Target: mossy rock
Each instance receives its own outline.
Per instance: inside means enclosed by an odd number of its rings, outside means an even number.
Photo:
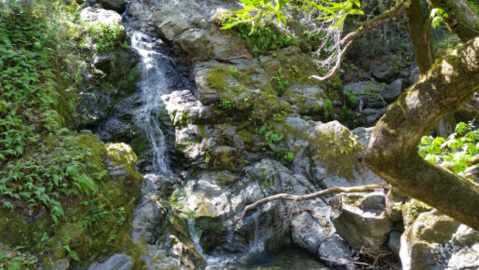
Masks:
[[[121,185],[126,187],[131,193],[135,193],[136,189],[143,179],[143,177],[136,169],[137,156],[132,150],[130,146],[126,144],[122,143],[118,143],[114,144],[106,144],[106,151],[107,159],[111,166],[115,171],[111,173],[114,181],[121,183]]]
[[[215,169],[222,170],[235,171],[236,167],[236,164],[239,157],[239,153],[237,149],[231,147],[225,146],[220,146],[216,148],[215,149],[211,154],[210,152],[210,161],[211,165],[209,166],[213,166]]]

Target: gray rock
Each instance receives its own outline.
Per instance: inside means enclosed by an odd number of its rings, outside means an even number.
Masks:
[[[403,234],[397,231],[392,231],[389,235],[388,246],[398,257],[399,255],[399,254],[401,246],[401,235]]]
[[[392,222],[386,214],[386,204],[385,194],[378,192],[365,194],[361,193],[341,194],[334,196],[329,202],[332,206],[333,210],[331,215],[331,219],[339,235],[354,249],[359,250],[363,247],[370,248],[376,248],[387,241],[390,230],[392,226]]]
[[[178,36],[186,30],[192,27],[192,25],[189,21],[186,14],[171,12],[168,9],[163,11],[158,11],[153,14],[153,19],[154,23],[158,30],[159,34],[167,40],[171,42]]]
[[[363,102],[363,109],[370,108],[384,108],[387,104],[383,100],[380,93],[386,90],[386,86],[377,82],[371,81],[364,81],[350,84],[344,86],[343,91],[347,93],[352,93],[356,96],[356,100],[351,109],[357,109],[362,98]]]
[[[312,253],[316,253],[321,244],[326,241],[329,233],[323,228],[317,220],[312,217],[310,213],[304,212],[301,214],[293,217],[291,221],[291,230],[293,241],[300,247],[307,250]]]
[[[401,210],[397,209],[397,205],[399,204],[400,205],[406,201],[409,197],[398,189],[394,187],[390,187],[392,188],[388,191],[386,198],[386,210],[388,215],[393,222],[395,222],[402,221],[403,217]]]
[[[450,256],[450,251],[445,253],[449,248],[444,249],[443,246],[447,245],[454,233],[459,228],[460,223],[436,211],[431,212],[422,213],[414,222],[403,234],[401,238],[401,244],[400,257],[404,270],[415,269],[445,269],[447,266],[446,258]]]
[[[138,61],[136,54],[130,49],[123,49],[119,50],[116,50],[100,56],[96,55],[92,60],[92,67],[102,71],[107,75],[106,78],[110,81],[115,81],[121,79],[129,73],[131,68],[135,66]]]
[[[402,79],[397,79],[390,84],[386,90],[383,90],[381,94],[383,98],[386,102],[391,103],[395,101],[398,97],[409,85],[409,84],[406,80]]]
[[[420,75],[418,67],[414,68],[411,72],[409,76],[409,80],[411,84],[415,84],[420,79]]]
[[[325,96],[325,92],[326,86],[321,87],[314,85],[293,84],[284,95],[285,100],[292,104],[296,104],[297,112],[301,114],[311,114],[315,112],[317,113],[324,110],[325,104],[323,98]]]
[[[143,241],[148,243],[154,241],[154,237],[153,233],[158,225],[159,221],[159,213],[157,203],[155,200],[148,199],[143,197],[140,202],[136,207],[133,214],[132,224],[132,229],[130,235],[132,240],[141,246]]]
[[[399,73],[399,68],[393,63],[387,63],[375,68],[372,73],[372,76],[376,79],[381,82],[389,83],[393,81],[398,77]]]
[[[129,270],[133,269],[134,263],[134,262],[131,258],[131,257],[124,254],[115,254],[104,262],[102,263],[95,263],[89,266],[87,270]]]
[[[101,23],[104,25],[111,25],[109,24],[118,25],[122,27],[123,27],[122,19],[121,15],[116,12],[111,10],[107,10],[98,8],[93,8],[89,7],[84,9],[80,12],[80,20],[81,22],[92,23],[96,24]]]
[[[327,242],[322,243],[318,250],[318,254],[320,258],[321,258],[333,266],[345,267],[350,268],[354,267],[350,261],[353,254],[350,248],[338,235],[334,234]]]
[[[411,226],[404,232],[401,238],[401,242],[400,257],[404,270],[417,269],[478,269],[479,265],[479,233],[470,228],[435,210],[427,213],[421,213]]]
[[[56,270],[68,270],[70,267],[70,263],[69,259],[65,258],[61,259],[59,259],[55,262],[55,266],[54,264]]]
[[[143,9],[143,5],[141,3],[137,2],[132,2],[129,7],[128,12],[129,15],[135,17],[140,16],[142,13]]]
[[[371,133],[374,128],[373,127],[367,128],[361,127],[359,127],[351,131],[357,138],[360,143],[364,146],[367,147]]]

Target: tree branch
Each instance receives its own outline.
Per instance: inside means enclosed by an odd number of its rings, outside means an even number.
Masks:
[[[243,219],[247,212],[256,208],[266,203],[278,200],[304,201],[313,199],[331,194],[344,192],[345,193],[362,192],[373,191],[381,188],[381,185],[365,185],[367,186],[344,187],[334,187],[319,191],[314,193],[303,195],[297,195],[287,194],[283,193],[267,197],[245,207],[240,219]]]
[[[457,35],[463,42],[466,42],[478,36],[479,36],[479,17],[468,3],[464,0],[456,0],[452,1],[448,0],[427,0],[432,7],[439,8],[443,9],[449,15],[447,18],[441,15],[442,21],[446,24],[450,31]]]
[[[347,53],[354,43],[370,31],[376,27],[388,21],[396,18],[404,11],[406,7],[405,3],[411,0],[398,0],[395,6],[389,10],[378,16],[372,19],[360,24],[361,26],[355,31],[345,36],[340,42],[339,47],[344,46],[344,47],[340,52],[337,60],[333,69],[328,72],[328,74],[323,77],[314,75],[309,78],[314,79],[321,81],[330,79],[339,71],[341,63]]]
[[[449,55],[439,59],[425,76],[392,104],[373,130],[367,150],[358,154],[358,160],[384,179],[407,194],[424,202],[436,208],[440,211],[479,231],[479,216],[476,211],[479,207],[479,185],[473,182],[427,162],[417,155],[417,146],[421,138],[429,132],[441,119],[467,101],[473,93],[479,91],[479,37],[461,46]]]

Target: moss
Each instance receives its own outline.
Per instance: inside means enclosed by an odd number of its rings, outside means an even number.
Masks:
[[[122,186],[127,186],[132,192],[135,191],[139,184],[143,179],[143,177],[136,169],[137,156],[128,145],[124,144],[106,144],[106,152],[109,160],[113,166],[119,166],[128,174],[121,176],[117,176],[115,180],[122,182]]]
[[[207,76],[207,80],[210,88],[213,88],[219,90],[225,89],[229,87],[229,83],[226,81],[229,79],[233,79],[233,77],[230,73],[226,68],[222,66],[216,65],[210,72]]]
[[[242,139],[244,143],[249,144],[254,143],[254,139],[253,139],[251,131],[246,128],[239,131],[237,131],[237,134],[241,135]]]
[[[222,186],[224,187],[225,186],[233,182],[234,180],[235,179],[228,175],[226,175],[222,172],[218,172],[218,176],[216,178],[216,182]]]
[[[223,170],[235,171],[236,169],[236,163],[239,157],[239,153],[236,149],[223,147],[217,147],[214,152],[210,154],[211,159],[211,163],[216,169]]]
[[[197,125],[198,128],[202,137],[206,137],[207,135],[204,125]]]
[[[187,126],[191,121],[190,120],[190,111],[188,110],[184,110],[180,111],[178,110],[174,110],[169,113],[170,119],[172,124],[176,127],[182,128]]]
[[[354,170],[357,164],[356,155],[363,147],[354,137],[348,129],[343,128],[338,133],[334,130],[326,129],[322,129],[317,132],[317,138],[315,142],[318,146],[320,150],[319,157],[322,162],[325,163],[330,173],[336,173],[340,176],[350,179],[354,177]]]
[[[123,80],[120,82],[119,87],[123,94],[130,94],[134,93],[137,89],[137,83],[139,78],[139,74],[138,67],[136,66],[129,70],[130,71],[127,76],[125,76]]]

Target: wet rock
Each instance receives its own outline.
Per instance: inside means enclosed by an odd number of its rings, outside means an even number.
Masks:
[[[143,5],[141,3],[134,1],[133,3],[133,0],[130,4],[128,11],[128,15],[135,17],[140,16],[143,12]]]
[[[207,263],[201,256],[201,255],[196,252],[196,250],[191,248],[187,246],[174,236],[170,236],[175,243],[173,246],[173,254],[177,256],[184,270],[193,270],[206,269]]]
[[[106,74],[106,80],[113,81],[121,79],[129,73],[131,68],[135,66],[138,61],[136,54],[130,49],[123,49],[119,50],[116,50],[100,56],[96,55],[92,60],[92,68],[96,68]]]
[[[363,247],[370,248],[377,248],[387,241],[390,230],[392,226],[392,222],[387,215],[386,210],[386,203],[385,194],[378,192],[365,194],[359,193],[343,194],[337,195],[329,201],[332,206],[333,210],[331,215],[331,219],[339,235],[354,249],[359,250]]]
[[[115,254],[104,262],[102,263],[95,263],[89,266],[87,270],[113,270],[111,269],[120,270],[132,270],[134,265],[134,261],[131,258],[131,257],[124,254]]]

